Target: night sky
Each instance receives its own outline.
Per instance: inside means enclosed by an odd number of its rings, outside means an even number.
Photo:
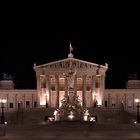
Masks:
[[[9,29],[9,40],[6,40],[5,46],[1,46],[0,65],[0,78],[2,81],[2,73],[4,72],[13,76],[13,79],[17,88],[36,88],[36,82],[35,73],[33,69],[33,64],[36,63],[37,65],[46,63],[66,58],[69,52],[69,42],[71,41],[73,48],[73,53],[75,58],[99,64],[103,65],[108,62],[109,68],[106,74],[106,88],[125,88],[125,84],[127,80],[129,75],[137,73],[140,80],[140,52],[137,48],[140,46],[139,39],[139,26],[137,13],[134,8],[129,8],[129,9],[121,11],[120,10],[104,12],[97,12],[93,14],[88,14],[88,16],[81,15],[75,14],[75,16],[67,16],[67,18],[61,17],[56,19],[52,16],[54,20],[50,20],[48,16],[47,19],[48,21],[44,23],[40,18],[40,23],[33,24],[36,19],[34,18],[27,23],[24,22],[16,24],[12,24]],[[21,20],[20,18],[17,20]]]

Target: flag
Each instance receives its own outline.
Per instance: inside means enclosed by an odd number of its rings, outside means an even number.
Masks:
[[[73,47],[71,45],[71,41],[70,44],[70,54],[72,50],[73,52]]]

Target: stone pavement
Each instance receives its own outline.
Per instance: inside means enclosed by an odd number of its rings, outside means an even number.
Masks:
[[[0,137],[0,140],[140,140],[140,126],[138,125],[135,126],[134,123],[133,123],[136,117],[126,112],[116,110],[94,109],[90,110],[91,114],[93,115],[97,115],[98,117],[98,122],[94,123],[76,122],[59,122],[49,123],[45,124],[43,121],[45,115],[51,115],[53,112],[53,110],[46,109],[42,109],[37,110],[28,110],[21,112],[16,112],[10,115],[6,114],[7,118],[5,119],[8,120],[8,124],[6,127],[6,136],[2,137]]]
[[[73,122],[59,122],[55,123],[52,123],[32,125],[11,125],[7,126],[6,131],[6,136],[4,137],[0,137],[0,140],[27,140],[25,139],[34,140],[93,140],[119,140],[139,140],[140,138],[140,127],[132,125],[124,125],[120,124],[112,125],[103,124],[95,123],[91,123]]]

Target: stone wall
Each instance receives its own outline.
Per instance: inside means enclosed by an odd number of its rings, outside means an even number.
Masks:
[[[120,108],[127,110],[136,110],[136,107],[137,105],[134,100],[137,98],[139,98],[140,100],[140,89],[106,89],[105,92],[105,103],[106,101],[105,106],[108,108],[115,108],[122,109]]]
[[[29,90],[25,89],[19,90],[20,89],[15,89],[13,90],[0,90],[0,99],[6,99],[7,101],[4,105],[5,112],[6,111],[10,111],[17,110],[20,108],[25,108],[29,109],[30,108],[34,108],[38,107],[38,102],[37,90],[33,89]],[[135,102],[133,101],[137,98],[139,98],[140,100],[140,89],[106,89],[105,92],[104,100],[104,104],[105,108],[126,109],[124,110],[136,110],[137,106]],[[55,107],[56,102],[55,92],[50,96],[52,96],[51,98],[52,106],[50,107]],[[87,95],[87,100],[89,99]],[[90,105],[90,100],[89,103]],[[0,106],[1,108],[1,103]]]
[[[15,89],[13,90],[0,90],[0,99],[6,99],[7,101],[4,105],[5,109],[4,107],[5,111],[9,111],[18,110],[20,108],[33,108],[37,107],[37,90],[30,90],[22,89],[24,90]],[[1,108],[1,103],[0,106]]]

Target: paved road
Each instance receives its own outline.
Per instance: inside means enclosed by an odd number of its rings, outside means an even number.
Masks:
[[[73,123],[68,122],[64,122],[60,123],[49,124],[27,125],[19,125],[7,126],[6,136],[4,137],[0,137],[0,140],[140,140],[140,127],[138,128],[134,126],[130,125],[117,125],[97,124],[75,122]]]

